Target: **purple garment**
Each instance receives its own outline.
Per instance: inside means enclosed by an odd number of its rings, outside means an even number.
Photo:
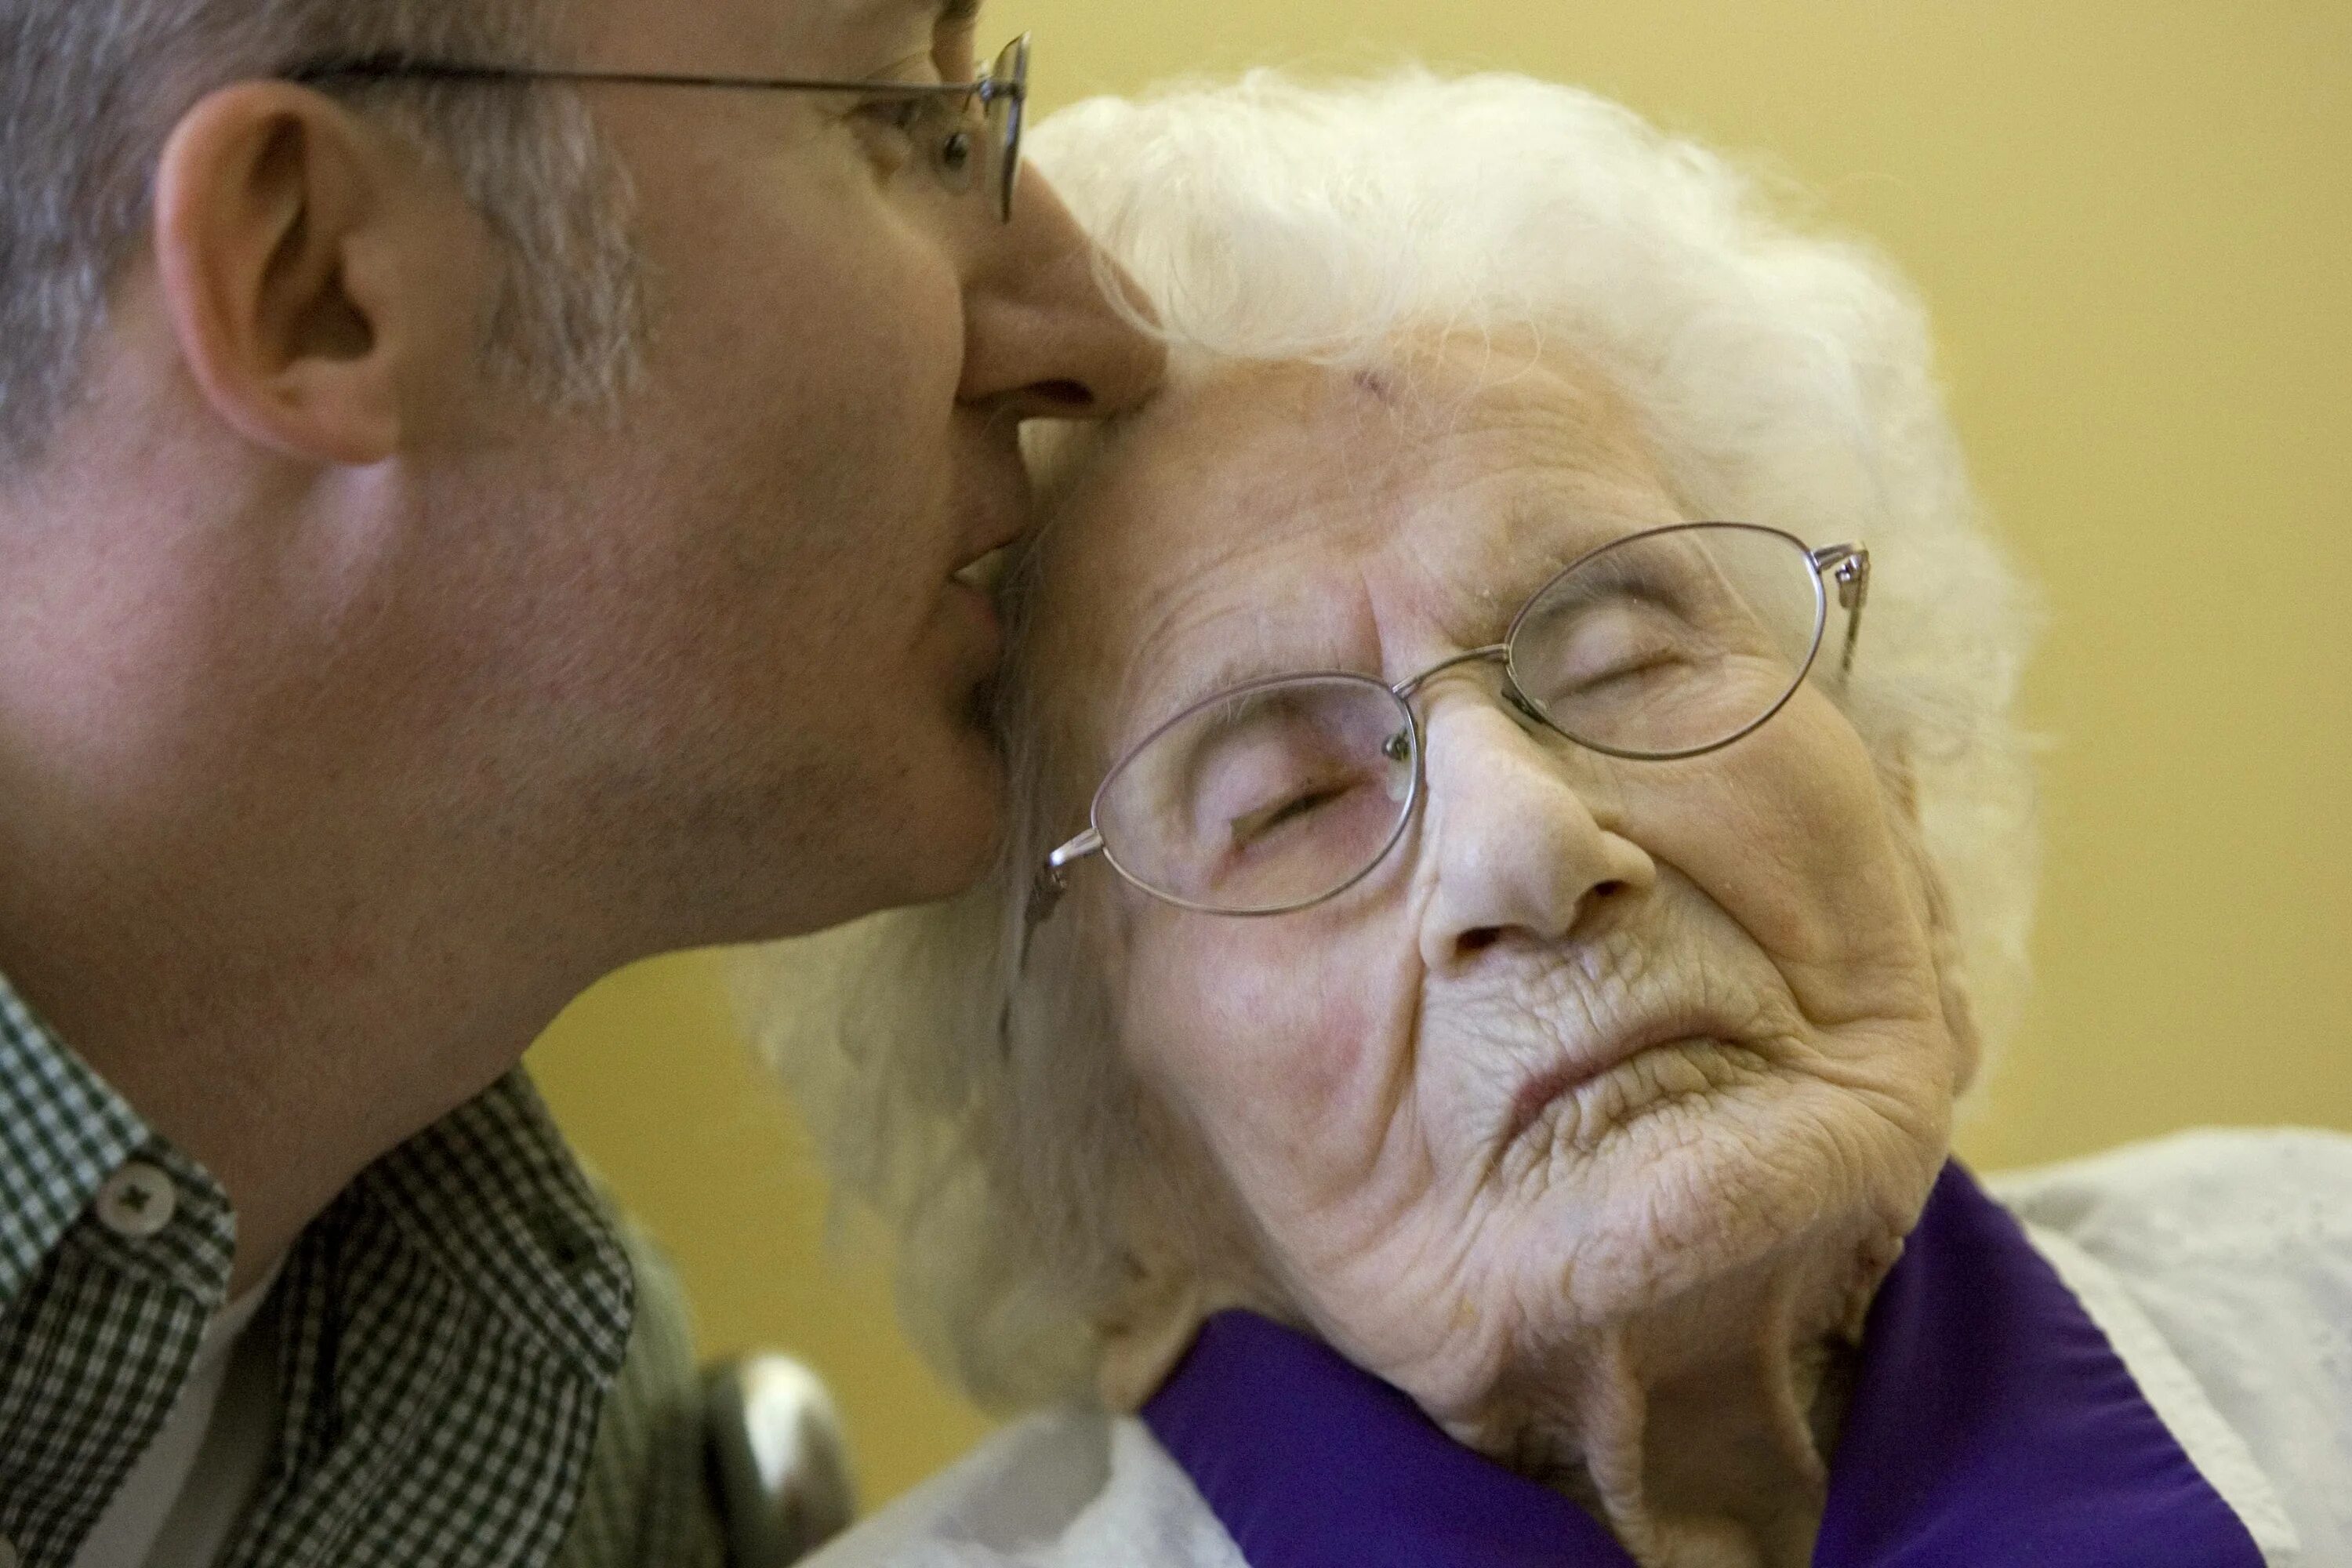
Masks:
[[[1955,1163],[1948,1166],[1871,1312],[1814,1561],[1822,1568],[2263,1568],[2244,1525],[2173,1440],[2105,1337],[2013,1220]],[[1142,1415],[1255,1568],[1631,1568],[1631,1559],[1592,1516],[1573,1503],[1452,1441],[1402,1394],[1311,1338],[1246,1312],[1217,1314]]]

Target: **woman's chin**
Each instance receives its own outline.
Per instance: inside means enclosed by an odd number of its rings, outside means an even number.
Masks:
[[[1595,1097],[1595,1107],[1619,1110],[1605,1125],[1566,1117],[1525,1193],[1532,1222],[1506,1229],[1553,1256],[1540,1266],[1574,1321],[1597,1323],[1632,1316],[1772,1261],[1820,1249],[1836,1265],[1873,1236],[1908,1227],[1944,1156],[1846,1090],[1767,1067],[1731,1049],[1640,1079]]]

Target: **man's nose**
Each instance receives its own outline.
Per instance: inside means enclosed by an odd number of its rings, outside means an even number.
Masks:
[[[1141,296],[1123,274],[1107,267],[1057,194],[1032,170],[1024,174],[1009,224],[992,225],[967,288],[967,339],[961,401],[1008,410],[1016,417],[1106,418],[1141,405],[1159,386],[1167,363],[1163,345],[1122,311],[1106,293],[1105,278],[1124,292],[1129,311],[1141,311]]]
[[[1426,727],[1427,851],[1435,855],[1436,886],[1423,920],[1423,956],[1432,973],[1444,973],[1507,938],[1555,943],[1569,938],[1601,902],[1649,889],[1656,879],[1655,863],[1638,846],[1604,826],[1575,778],[1570,743],[1520,720],[1485,693],[1457,689],[1433,704]]]

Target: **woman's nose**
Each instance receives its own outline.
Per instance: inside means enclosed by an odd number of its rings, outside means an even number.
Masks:
[[[1033,170],[1024,172],[1009,224],[991,220],[966,286],[966,347],[961,401],[1007,410],[1014,416],[1107,417],[1135,407],[1158,389],[1167,361],[1161,342],[1139,329],[1107,298],[1096,248],[1052,187]],[[1118,272],[1114,286],[1125,290],[1131,308],[1139,308],[1141,294]]]
[[[1572,775],[1580,769],[1567,742],[1522,720],[1489,697],[1462,689],[1432,705],[1425,731],[1427,852],[1435,856],[1436,886],[1423,915],[1423,960],[1433,973],[1443,973],[1507,938],[1554,943],[1570,937],[1601,902],[1647,889],[1655,881],[1656,867],[1645,851],[1603,825]]]

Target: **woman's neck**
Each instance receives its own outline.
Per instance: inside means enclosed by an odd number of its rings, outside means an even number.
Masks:
[[[1643,1568],[1801,1568],[1810,1562],[1826,1500],[1830,1457],[1843,1420],[1863,1317],[1898,1247],[1868,1247],[1835,1277],[1788,1262],[1586,1337],[1519,1384],[1513,1412],[1481,1423],[1473,1444],[1574,1497],[1604,1521]]]
[[[1613,1348],[1601,1367],[1593,1419],[1584,1429],[1581,1473],[1570,1472],[1570,1489],[1602,1518],[1643,1568],[1800,1568],[1810,1562],[1826,1497],[1829,1456],[1842,1415],[1843,1379],[1827,1375],[1839,1358],[1825,1345],[1730,1361],[1663,1384],[1643,1382],[1634,1352]]]

